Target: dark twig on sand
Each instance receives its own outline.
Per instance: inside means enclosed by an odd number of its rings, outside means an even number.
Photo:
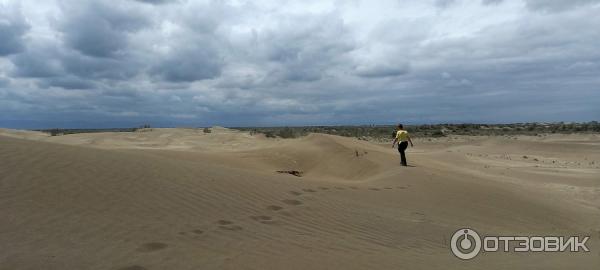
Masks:
[[[292,170],[280,170],[276,172],[279,173],[284,173],[293,175],[298,177],[302,177],[303,173],[302,171]]]

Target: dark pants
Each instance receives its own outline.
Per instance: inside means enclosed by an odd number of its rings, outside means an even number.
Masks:
[[[407,141],[403,141],[398,144],[398,150],[400,154],[401,160],[401,165],[403,166],[407,166],[406,156],[405,154],[405,150],[406,150],[408,146],[408,142]]]

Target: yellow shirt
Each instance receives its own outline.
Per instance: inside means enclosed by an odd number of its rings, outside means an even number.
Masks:
[[[396,134],[396,139],[401,142],[406,141],[408,141],[408,132],[405,130],[398,130]]]

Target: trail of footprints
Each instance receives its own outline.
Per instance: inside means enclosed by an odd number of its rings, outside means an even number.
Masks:
[[[168,248],[168,244],[160,242],[149,242],[141,245],[135,251],[142,253],[147,253],[159,251]],[[229,220],[222,219],[214,222],[214,223],[219,230],[228,231],[242,231],[244,228],[234,222]],[[268,215],[252,215],[248,217],[252,220],[262,224],[273,225],[281,224],[279,221]],[[290,214],[286,212],[280,212],[286,208],[279,205],[269,205],[264,208],[271,212],[278,212],[282,215],[290,216]],[[300,196],[309,193],[315,193],[319,191],[309,188],[303,188],[303,192],[295,191],[288,191],[288,194],[295,196]],[[284,199],[280,201],[286,205],[293,207],[303,205],[302,201],[295,199]],[[189,234],[197,236],[204,234],[205,230],[195,229],[188,232],[180,232],[177,234],[184,236]],[[145,267],[138,265],[125,266],[127,267],[118,268],[118,270],[145,270]],[[317,188],[322,191],[346,190],[346,188],[337,186],[332,188],[320,186]],[[385,187],[381,188],[373,187],[369,187],[366,189],[373,191],[391,190],[395,188],[392,187]],[[410,185],[405,186],[396,186],[395,189],[406,189],[410,187]],[[421,213],[413,213],[415,218],[419,219],[422,218]],[[347,189],[354,190],[359,190],[360,188],[355,186],[351,186]]]

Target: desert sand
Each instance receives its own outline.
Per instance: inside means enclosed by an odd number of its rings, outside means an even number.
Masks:
[[[385,144],[315,133],[298,139],[275,139],[222,128],[213,128],[210,134],[198,129],[148,129],[130,133],[101,133],[54,136],[32,131],[0,130],[0,269],[343,269],[597,269],[600,264],[600,135],[552,135],[533,137],[477,137],[415,138],[415,148],[408,148],[409,167],[399,167],[398,151]],[[455,230],[468,226],[488,235],[589,235],[589,253],[484,253],[469,261],[462,261],[451,255],[449,240]],[[279,170],[303,171],[302,177],[275,172]]]

